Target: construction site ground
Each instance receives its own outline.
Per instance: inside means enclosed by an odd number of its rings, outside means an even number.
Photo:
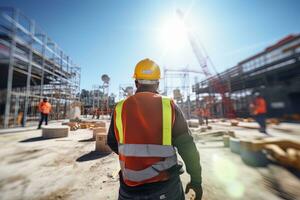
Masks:
[[[35,130],[31,129],[23,132],[2,134],[0,136],[0,199],[7,200],[26,199],[30,200],[79,199],[117,199],[119,186],[118,177],[118,158],[116,154],[102,154],[95,151],[95,141],[91,140],[92,131],[87,129],[72,130],[67,138],[43,139],[41,135],[41,130]],[[226,124],[216,123],[211,125],[213,129],[202,133],[197,129],[192,129],[196,144],[200,153],[203,178],[204,200],[239,199],[248,200],[270,200],[285,199],[289,200],[300,199],[300,182],[296,172],[275,164],[270,164],[266,167],[252,167],[245,164],[238,154],[232,153],[229,148],[224,148],[222,137],[209,136],[208,132],[233,130],[239,136],[249,137],[264,136],[255,129],[240,127],[233,127]],[[271,128],[267,131],[273,136],[300,140],[300,135]],[[181,177],[184,188],[189,180],[189,175],[185,172]]]

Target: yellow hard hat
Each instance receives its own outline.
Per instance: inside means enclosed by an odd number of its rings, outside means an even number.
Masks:
[[[134,73],[133,78],[140,80],[159,80],[160,78],[160,69],[158,65],[153,61],[147,58],[147,59],[142,60],[136,65]]]

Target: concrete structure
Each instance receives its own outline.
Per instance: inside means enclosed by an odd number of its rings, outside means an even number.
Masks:
[[[42,129],[42,137],[46,139],[55,138],[68,137],[69,131],[69,126],[61,125],[50,125],[46,126],[43,126]]]
[[[77,99],[76,95],[79,93],[80,81],[80,68],[60,49],[58,45],[54,42],[36,25],[34,21],[28,18],[17,9],[0,7],[0,72],[1,76],[0,83],[0,128],[14,127],[24,125],[28,122],[33,121],[37,121],[39,117],[37,106],[40,100],[44,97],[48,98],[53,107],[53,111],[50,116],[50,119],[61,119],[67,117],[70,104]]]

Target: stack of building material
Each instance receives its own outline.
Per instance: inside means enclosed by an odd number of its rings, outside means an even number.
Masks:
[[[106,123],[102,121],[98,121],[100,122],[96,122],[93,124],[95,128],[100,127],[106,127]]]
[[[85,129],[89,128],[89,125],[91,124],[84,122],[78,124],[80,124],[80,129]]]
[[[69,128],[68,126],[60,125],[49,125],[47,126],[43,126],[42,129],[42,137],[45,138],[49,139],[50,138],[54,138],[67,137],[69,132]]]
[[[254,122],[254,119],[252,118],[246,118],[241,121],[245,122]]]
[[[264,146],[264,148],[269,156],[271,156],[271,158],[281,164],[281,165],[294,168],[300,171],[300,143],[299,143],[292,141],[287,141],[283,142],[275,144],[268,144]]]
[[[280,124],[280,120],[276,118],[271,118],[267,119],[267,124],[271,124],[278,125]]]
[[[240,121],[235,120],[231,120],[231,126],[238,126],[239,122]]]

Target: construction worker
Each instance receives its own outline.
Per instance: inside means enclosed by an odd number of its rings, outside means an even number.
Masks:
[[[43,122],[44,121],[45,121],[45,125],[48,125],[48,116],[51,111],[51,107],[52,107],[50,103],[48,102],[47,98],[43,98],[43,101],[40,102],[38,107],[41,114],[41,117],[39,122],[38,129],[40,129]]]
[[[207,127],[208,125],[208,119],[210,115],[210,111],[209,111],[208,107],[204,107],[203,110],[203,119],[205,119],[205,123]]]
[[[203,109],[204,108],[200,107],[198,108],[197,108],[196,112],[198,117],[198,121],[201,126],[203,125]]]
[[[267,113],[266,102],[264,98],[263,98],[259,92],[255,92],[254,95],[255,96],[254,100],[252,104],[250,104],[250,108],[255,119],[259,125],[260,126],[259,131],[259,132],[267,134],[266,133],[266,111]]]
[[[119,200],[130,199],[147,199],[185,200],[182,184],[179,175],[183,173],[182,164],[177,159],[175,146],[186,165],[186,169],[191,177],[191,181],[187,184],[185,192],[188,193],[192,188],[196,195],[196,200],[200,200],[202,196],[200,157],[184,117],[181,111],[175,103],[170,98],[159,95],[157,91],[159,86],[160,72],[159,66],[149,58],[141,61],[136,65],[134,75],[137,90],[135,94],[117,103],[112,117],[108,135],[107,142],[111,149],[119,155],[121,170],[119,174],[120,178]]]

